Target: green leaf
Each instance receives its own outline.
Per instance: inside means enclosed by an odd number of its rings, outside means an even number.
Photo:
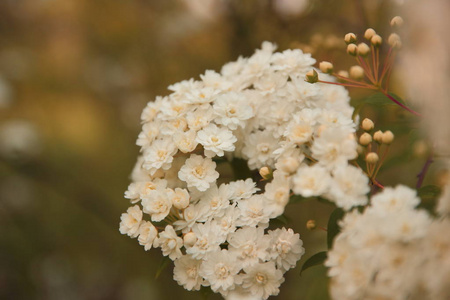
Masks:
[[[433,200],[437,198],[440,194],[441,193],[441,189],[437,186],[433,185],[422,186],[418,191],[418,196],[423,200]]]
[[[308,199],[309,198],[305,198],[299,195],[295,195],[291,196],[289,200],[289,204],[297,203],[302,202]]]
[[[328,252],[324,251],[315,254],[306,260],[301,269],[300,274],[300,276],[302,272],[311,267],[318,265],[323,264],[327,257],[327,253]]]
[[[168,256],[164,256],[160,263],[160,264],[157,271],[155,275],[155,279],[158,279],[164,269],[168,266],[169,262],[171,262],[170,258]]]
[[[336,235],[340,233],[340,228],[338,224],[339,220],[341,220],[345,214],[345,212],[340,208],[336,208],[331,214],[328,222],[327,231],[327,243],[328,249],[332,249],[333,241]]]

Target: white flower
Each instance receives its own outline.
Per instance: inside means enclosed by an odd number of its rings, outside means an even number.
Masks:
[[[228,79],[220,74],[212,70],[206,70],[204,75],[200,75],[200,77],[206,87],[211,87],[215,89],[225,90],[229,90],[232,86],[232,82],[228,81]]]
[[[232,182],[229,183],[229,189],[231,193],[231,195],[230,199],[233,200],[247,199],[251,197],[252,195],[258,191],[260,189],[256,187],[256,183],[250,178],[249,178],[244,181],[245,180],[240,180]]]
[[[314,128],[310,122],[306,122],[301,120],[296,114],[288,125],[283,135],[287,138],[287,140],[298,145],[300,145],[310,141],[314,132]]]
[[[173,156],[177,153],[177,149],[175,145],[171,139],[165,139],[161,140],[155,140],[152,144],[146,151],[144,154],[144,160],[143,167],[149,171],[152,176],[156,171],[161,168],[165,170],[169,169],[173,160]]]
[[[359,168],[349,165],[339,167],[333,171],[333,179],[331,182],[329,193],[329,198],[335,202],[338,206],[348,210],[354,206],[364,205],[368,202],[366,194],[370,191],[369,182],[367,175],[363,173]]]
[[[196,223],[192,228],[192,230],[197,237],[195,244],[191,247],[187,248],[186,253],[191,254],[193,258],[197,259],[201,259],[205,257],[209,253],[214,253],[219,251],[220,249],[219,245],[224,242],[224,238],[219,234],[219,228],[211,225],[212,224],[208,222],[204,224]]]
[[[141,148],[146,148],[150,146],[153,141],[157,138],[160,132],[160,126],[161,126],[160,122],[150,122],[144,124],[141,133],[140,132],[136,143],[137,145],[143,147]]]
[[[246,123],[244,122],[254,116],[253,108],[249,105],[244,96],[238,93],[234,92],[230,92],[222,95],[217,98],[213,105],[214,111],[217,116],[215,120],[216,123],[221,124],[228,127],[229,129],[234,130],[238,128],[238,126],[244,128]]]
[[[185,131],[187,132],[179,131],[175,132],[173,136],[173,140],[176,146],[181,152],[185,153],[189,153],[193,151],[197,146],[196,135],[196,131],[192,130]]]
[[[258,169],[264,166],[273,166],[274,162],[274,156],[273,152],[278,146],[278,139],[274,138],[271,132],[267,131],[258,131],[255,133],[250,134],[248,138],[245,143],[244,147],[242,151],[244,158],[248,159],[248,164],[251,169]]]
[[[204,107],[200,107],[193,111],[189,112],[186,117],[187,122],[190,129],[196,131],[200,130],[208,125],[213,119],[213,114],[214,114],[213,110],[210,105],[206,108]]]
[[[270,212],[267,205],[268,199],[263,195],[254,195],[247,200],[239,202],[238,207],[241,211],[241,215],[237,223],[238,226],[259,226],[264,228],[268,226]]]
[[[205,193],[201,198],[198,205],[201,207],[204,206],[208,207],[205,209],[207,212],[204,216],[205,220],[200,219],[199,221],[206,221],[206,218],[210,219],[214,217],[220,217],[224,215],[225,211],[229,206],[230,200],[230,191],[227,185],[222,184],[219,189],[215,184],[205,192]]]
[[[158,222],[164,219],[169,213],[172,206],[172,201],[170,197],[170,193],[166,190],[153,190],[148,193],[142,200],[143,211],[151,215],[151,221]]]
[[[277,267],[284,272],[296,266],[297,261],[299,260],[305,252],[305,249],[302,247],[303,243],[298,233],[295,234],[292,229],[287,229],[287,231],[284,227],[281,229],[277,229],[273,231],[268,232],[270,238],[271,238],[270,244],[271,246],[270,251],[271,259],[275,262]]]
[[[207,206],[204,206],[191,204],[183,210],[182,217],[184,217],[180,220],[175,221],[173,224],[175,226],[176,230],[182,230],[183,233],[189,232],[197,220],[201,219],[205,219],[205,217],[204,217],[207,213]]]
[[[260,261],[266,261],[268,257],[268,253],[266,250],[269,246],[269,242],[270,240],[268,236],[264,235],[264,231],[262,228],[248,227],[244,227],[229,235],[228,239],[229,245],[229,251],[235,254],[235,255],[239,261],[238,263],[244,267],[250,266],[259,262]]]
[[[348,160],[355,159],[357,156],[356,147],[357,149],[357,144],[352,133],[348,129],[342,128],[327,128],[321,132],[320,136],[316,138],[311,148],[312,155],[320,164],[329,168],[334,168],[338,166],[347,164]]]
[[[193,259],[190,255],[184,255],[174,261],[174,279],[187,290],[199,290],[203,282],[203,278],[199,275],[199,271],[202,261]]]
[[[420,203],[415,191],[407,187],[399,184],[396,188],[388,187],[384,188],[383,191],[373,196],[371,201],[373,209],[382,213],[390,212],[393,213],[400,212],[404,210],[411,210]]]
[[[134,238],[138,236],[139,232],[139,227],[142,220],[143,214],[139,206],[135,204],[135,206],[128,208],[127,213],[123,213],[121,216],[120,231],[121,234],[126,234],[131,237]]]
[[[216,97],[219,91],[213,88],[209,87],[203,87],[205,88],[191,90],[186,93],[185,96],[182,100],[184,103],[193,104],[204,104],[212,102]]]
[[[290,195],[289,179],[285,175],[279,171],[275,171],[273,174],[274,178],[271,182],[266,184],[265,189],[264,195],[268,200],[268,205],[270,212],[271,210],[270,217],[275,218],[282,214],[283,214],[285,208],[289,201]]]
[[[181,209],[185,209],[189,204],[190,197],[188,192],[186,189],[176,188],[175,189],[175,190],[168,189],[169,195],[170,193],[169,198],[170,198],[174,207],[181,210]]]
[[[221,128],[211,123],[210,125],[201,130],[197,134],[196,141],[202,145],[205,150],[205,155],[208,157],[220,156],[224,156],[224,151],[234,151],[235,147],[234,144],[237,140],[231,131],[225,128]]]
[[[317,164],[311,167],[307,166],[303,166],[299,168],[297,172],[293,178],[293,190],[296,194],[300,194],[304,197],[319,196],[323,194],[328,191],[331,181],[331,177],[328,171],[323,167]]]
[[[205,191],[209,188],[212,183],[214,183],[219,176],[219,173],[215,170],[216,164],[209,158],[204,158],[198,155],[192,154],[186,161],[178,173],[179,178],[187,183],[188,187],[194,187],[201,191]]]
[[[279,286],[284,282],[283,273],[279,270],[275,268],[274,262],[270,261],[265,263],[260,263],[244,268],[245,273],[242,277],[242,288],[249,290],[251,294],[257,296],[261,299],[266,299],[270,296],[274,296],[278,295],[279,291]]]
[[[144,246],[145,251],[147,251],[151,249],[154,242],[158,240],[157,239],[158,231],[152,223],[147,221],[143,221],[140,226],[139,231],[139,235],[138,240],[140,245]]]
[[[172,261],[182,256],[181,250],[180,249],[183,245],[183,239],[177,236],[176,232],[171,225],[166,225],[165,230],[159,233],[159,237],[156,241],[154,247],[161,247],[164,256],[168,256]]]
[[[235,287],[235,280],[237,273],[242,269],[237,262],[236,264],[236,259],[228,250],[223,249],[223,250],[214,252],[208,255],[207,259],[202,263],[200,270],[200,274],[209,282],[211,289],[215,292],[219,292],[226,295],[229,290],[233,290]]]
[[[212,226],[216,226],[218,229],[219,234],[224,237],[227,237],[228,235],[236,230],[236,222],[240,215],[240,211],[234,206],[228,206],[223,215],[223,216],[219,217],[215,216],[211,222]]]

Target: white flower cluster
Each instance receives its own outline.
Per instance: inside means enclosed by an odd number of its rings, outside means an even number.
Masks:
[[[386,188],[380,193],[371,198],[371,206],[367,207],[363,213],[354,211],[346,215],[341,222],[342,231],[335,239],[333,249],[329,251],[328,258],[325,264],[330,268],[328,274],[332,278],[330,288],[332,298],[337,300],[366,299],[391,299],[395,300],[418,299],[450,299],[450,287],[449,283],[450,271],[450,220],[443,218],[435,221],[426,211],[414,208],[420,203],[415,191],[401,185],[394,188]]]
[[[134,204],[121,218],[120,232],[137,239],[145,248],[160,247],[164,255],[175,261],[174,279],[188,290],[198,290],[202,284],[225,296],[231,292],[232,297],[248,295],[265,299],[278,293],[280,284],[284,281],[283,273],[294,266],[304,252],[299,236],[290,229],[266,230],[270,219],[280,216],[284,211],[292,191],[305,197],[324,196],[345,209],[367,203],[368,179],[359,169],[348,164],[348,160],[356,158],[355,124],[351,118],[353,110],[350,106],[347,91],[339,86],[306,83],[303,77],[316,61],[299,50],[289,50],[274,54],[275,46],[266,41],[253,56],[226,64],[219,73],[207,70],[199,82],[192,79],[169,86],[172,93],[149,103],[142,113],[143,128],[137,141],[142,153],[133,172],[132,182],[124,195]],[[246,160],[250,170],[269,168],[272,179],[263,186],[257,187],[256,178],[234,181],[225,180],[218,171],[221,164],[234,164],[236,159]]]

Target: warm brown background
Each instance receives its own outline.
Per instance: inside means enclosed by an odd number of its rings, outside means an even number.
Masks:
[[[370,25],[387,37],[389,32],[388,23],[398,6],[395,1],[298,0],[303,6],[286,7],[292,0],[188,0],[182,1],[145,0],[0,0],[0,299],[200,299],[202,294],[184,290],[173,281],[171,267],[164,270],[158,280],[154,277],[162,257],[159,249],[146,252],[136,241],[119,234],[119,218],[129,205],[122,196],[129,182],[128,177],[140,149],[134,144],[140,128],[139,118],[142,108],[157,95],[166,94],[168,84],[192,77],[196,78],[207,69],[219,70],[221,65],[242,55],[249,56],[265,39],[277,43],[280,50],[296,47],[309,51],[319,60],[331,60],[338,68],[348,68],[353,61],[345,55],[344,34],[350,31],[360,34]],[[379,180],[393,184],[400,182],[414,185],[415,177],[425,159],[420,153],[422,143],[409,148],[411,137],[419,135],[409,129],[418,125],[395,107],[390,106],[375,110],[369,107],[363,110],[363,116],[372,116],[381,129],[391,128],[399,137],[399,142],[391,155],[393,168]],[[309,232],[304,228],[306,220],[315,218],[320,226],[325,226],[332,207],[311,201],[292,206],[287,213],[293,229],[301,234],[307,253],[298,266],[308,257],[325,248],[326,233],[320,230]],[[315,267],[300,275],[298,267],[287,274],[279,299],[327,299],[325,268]],[[355,102],[367,93],[353,91]],[[407,169],[396,166],[396,162],[407,162]],[[401,80],[393,87],[401,93]],[[400,120],[388,125],[388,120]]]

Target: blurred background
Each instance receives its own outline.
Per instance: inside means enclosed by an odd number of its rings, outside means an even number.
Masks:
[[[295,47],[311,53],[318,60],[332,61],[337,69],[348,69],[354,62],[345,52],[344,33],[353,32],[361,35],[368,26],[373,27],[385,38],[390,32],[389,21],[403,5],[403,1],[380,0],[136,0],[0,0],[0,299],[202,299],[202,293],[186,291],[172,280],[172,265],[162,271],[158,279],[154,279],[163,257],[158,249],[145,252],[138,242],[118,233],[120,216],[130,204],[122,196],[129,183],[129,176],[139,152],[135,142],[140,129],[140,113],[147,103],[159,95],[169,94],[166,87],[172,83],[198,76],[208,69],[219,70],[224,63],[237,59],[239,55],[248,56],[266,40],[275,42],[281,50]],[[428,157],[428,144],[415,118],[395,106],[372,107],[368,105],[361,110],[362,118],[371,116],[379,130],[391,129],[396,135],[398,141],[380,174],[380,181],[392,185],[400,182],[414,187],[417,174]],[[326,248],[326,233],[320,230],[306,231],[305,222],[314,218],[324,228],[333,207],[314,201],[294,204],[287,214],[292,228],[301,234],[307,252],[297,268],[288,272],[286,282],[282,285],[279,299],[328,299],[326,269],[320,266],[312,268],[299,275],[301,265],[305,259]],[[433,164],[426,182],[437,182],[443,176],[438,164]],[[394,73],[392,86],[396,94],[402,95],[403,83]],[[352,90],[351,95],[355,105],[370,93]],[[213,294],[209,299],[220,299]]]

